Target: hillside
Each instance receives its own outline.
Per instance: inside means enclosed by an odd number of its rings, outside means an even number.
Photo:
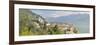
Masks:
[[[45,23],[45,19],[44,19],[40,16],[36,14],[31,12],[30,10],[26,9],[19,9],[19,27],[20,33],[19,31],[20,35],[32,35],[43,34],[42,29],[43,28]],[[40,33],[37,33],[38,32]]]

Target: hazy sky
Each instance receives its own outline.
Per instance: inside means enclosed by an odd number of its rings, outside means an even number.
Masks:
[[[63,10],[48,10],[44,9],[46,10],[40,9],[32,9],[32,13],[33,12],[40,15],[45,18],[48,17],[57,17],[64,16],[68,16],[74,14],[72,15],[77,14],[88,14],[90,12],[86,11],[75,11]]]

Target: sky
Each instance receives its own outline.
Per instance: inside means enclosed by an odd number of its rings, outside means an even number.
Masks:
[[[56,17],[54,18],[62,16],[68,16],[74,14],[88,14],[90,12],[86,11],[77,11],[73,10],[75,11],[67,10],[54,10],[42,9],[32,9],[31,11],[39,15],[40,15],[45,18],[50,17]]]

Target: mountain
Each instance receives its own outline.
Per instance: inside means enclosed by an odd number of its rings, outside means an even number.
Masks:
[[[82,15],[76,14],[78,15],[71,15],[67,16],[55,17],[50,17],[46,18],[48,22],[70,22],[83,21],[89,21],[88,18],[89,20],[89,15],[85,14],[80,14]]]
[[[41,29],[45,27],[44,23],[45,24],[46,23],[44,18],[41,16],[37,14],[32,12],[31,10],[27,9],[19,9],[19,35],[36,35],[43,34],[45,33],[42,31],[46,31]]]

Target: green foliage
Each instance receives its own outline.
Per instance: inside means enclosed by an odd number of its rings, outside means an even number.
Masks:
[[[46,28],[45,23],[46,25],[44,18],[43,18],[40,16],[36,14],[31,12],[30,10],[26,9],[19,9],[19,34],[20,36],[27,35],[40,35],[47,34],[47,30],[44,28]],[[42,19],[43,21],[44,22],[40,22],[39,19]]]
[[[56,26],[50,28],[49,30],[48,28],[48,34],[52,34],[50,35],[55,34],[64,34],[64,32],[59,29],[58,25],[54,25]]]

